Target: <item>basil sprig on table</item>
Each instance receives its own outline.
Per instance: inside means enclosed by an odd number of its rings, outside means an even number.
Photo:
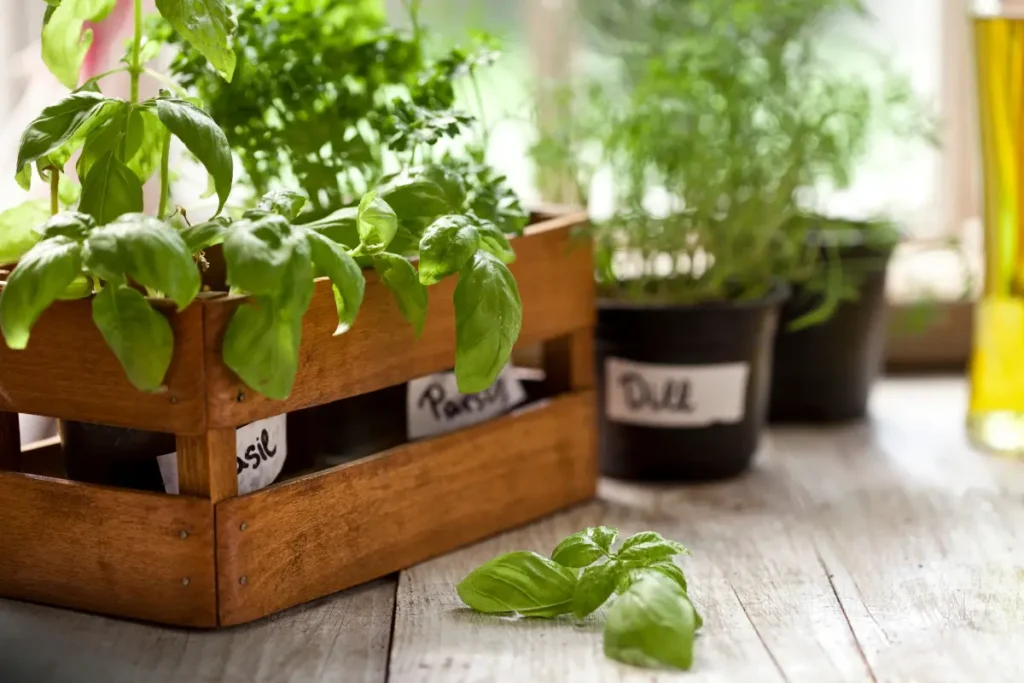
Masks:
[[[650,531],[638,533],[626,539],[616,552],[612,550],[618,531],[608,527],[592,527],[567,537],[555,548],[550,559],[536,553],[519,551],[500,556],[476,568],[457,585],[457,592],[463,602],[476,611],[492,614],[518,614],[525,617],[549,618],[570,614],[581,619],[595,612],[617,593],[607,612],[604,628],[604,653],[610,658],[638,666],[689,669],[692,664],[694,634],[704,624],[689,598],[684,574],[671,558],[688,552],[684,546]]]

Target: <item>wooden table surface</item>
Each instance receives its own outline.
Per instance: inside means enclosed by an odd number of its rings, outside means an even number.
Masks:
[[[599,681],[733,681],[745,683],[859,681],[1024,682],[1024,464],[972,453],[963,436],[966,388],[960,379],[902,379],[885,381],[874,393],[870,423],[834,429],[780,428],[769,433],[753,473],[735,482],[697,487],[644,487],[605,482],[599,501],[427,563],[402,573],[247,626],[214,633],[173,630],[10,601],[0,601],[0,683],[398,682],[589,683]],[[682,559],[694,598],[707,623],[697,642],[695,668],[688,674],[643,671],[604,660],[599,619],[542,621],[488,618],[462,608],[452,586],[473,567],[499,553],[522,548],[548,552],[563,535],[597,523],[619,527],[623,534],[651,528],[691,546],[694,557]]]

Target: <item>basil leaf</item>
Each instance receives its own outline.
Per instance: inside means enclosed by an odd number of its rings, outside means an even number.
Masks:
[[[161,388],[173,355],[173,334],[169,321],[152,307],[141,293],[131,287],[108,283],[94,299],[92,307],[93,321],[123,367],[129,380],[138,390],[152,392]]]
[[[436,184],[440,189],[449,211],[454,211],[462,207],[466,200],[466,187],[461,176],[452,169],[446,166],[438,164],[432,164],[424,167],[421,172],[422,177]]]
[[[417,336],[421,334],[424,326],[428,301],[427,289],[420,283],[415,269],[406,258],[392,253],[385,252],[373,255],[373,265],[383,283],[393,294],[399,309],[405,319],[412,325]]]
[[[0,212],[0,264],[8,264],[16,262],[34,245],[39,241],[40,235],[35,228],[46,220],[50,213],[48,203],[44,200],[28,200],[4,211]]]
[[[358,207],[345,207],[315,221],[304,224],[305,228],[315,231],[334,242],[353,248],[359,245],[360,239],[357,225],[358,221]]]
[[[157,170],[161,162],[163,147],[163,137],[167,129],[156,115],[147,109],[139,107],[132,107],[127,127],[126,150],[127,166],[135,172],[141,182],[145,183]]]
[[[291,392],[298,366],[299,347],[301,340],[301,321],[305,308],[298,305],[289,306],[262,295],[252,303],[245,303],[235,311],[225,332],[222,350],[222,357],[226,365],[239,376],[246,385],[272,399],[286,399]],[[312,281],[308,280],[311,293]]]
[[[607,527],[589,528],[571,535],[558,544],[552,553],[552,560],[566,567],[579,568],[589,565],[607,554],[610,546],[610,541],[607,546],[602,545],[607,537],[606,531]],[[612,539],[614,539],[614,530],[612,530]],[[600,537],[601,543],[597,542]]]
[[[229,196],[233,179],[233,162],[230,146],[224,133],[207,113],[185,100],[161,96],[151,101],[162,124],[187,147],[189,151],[199,160],[213,179],[219,200],[217,212],[221,211]]]
[[[76,165],[76,170],[80,177],[85,178],[97,161],[105,155],[111,152],[121,159],[127,159],[136,153],[141,142],[141,135],[132,136],[132,141],[128,140],[129,119],[132,109],[126,106],[112,106],[107,108],[112,113],[90,129],[85,136],[81,154]]]
[[[463,602],[474,610],[485,613],[516,613],[526,616],[548,618],[570,612],[577,581],[575,573],[536,553],[528,552],[512,552],[493,559],[474,570],[457,585],[456,590]]]
[[[224,255],[227,267],[228,283],[234,287],[254,294],[272,296],[278,295],[285,286],[285,280],[292,265],[292,255],[298,241],[293,234],[291,226],[285,218],[276,214],[268,214],[262,218],[237,221],[230,228],[224,241]]]
[[[419,243],[419,281],[425,285],[432,285],[461,270],[472,258],[480,245],[480,236],[475,226],[464,216],[450,215],[439,218],[428,227]]]
[[[682,570],[678,565],[671,561],[666,561],[653,564],[635,571],[639,572],[641,575],[645,572],[657,572],[667,577],[672,580],[682,589],[684,593],[688,591],[687,581]]]
[[[64,236],[79,242],[84,241],[88,235],[95,227],[95,222],[91,216],[76,211],[67,211],[55,215],[47,219],[43,224],[36,227],[35,229],[43,239],[58,236]]]
[[[404,222],[410,219],[418,219],[424,227],[443,215],[455,211],[462,207],[449,205],[445,192],[435,181],[423,176],[412,177],[403,173],[377,188],[377,196],[384,200]]]
[[[181,228],[179,233],[187,246],[189,252],[193,254],[224,242],[230,222],[220,217],[208,221]]]
[[[232,79],[236,64],[236,56],[233,50],[232,40],[236,27],[235,20],[228,6],[221,0],[156,0],[156,6],[159,12],[180,35],[200,52],[221,75],[228,81]]]
[[[84,275],[79,274],[57,298],[60,300],[76,300],[88,297],[93,293],[93,286],[91,280]]]
[[[77,241],[63,236],[55,236],[38,242],[21,257],[17,266],[9,276],[5,285],[0,292],[0,327],[9,347],[13,349],[24,349],[28,342],[31,328],[45,309],[62,294],[79,273],[81,269],[81,247]]]
[[[64,148],[69,158],[73,140],[84,141],[84,136],[78,135],[93,128],[114,113],[113,108],[117,106],[116,101],[109,100],[99,93],[88,91],[78,91],[71,93],[59,102],[44,109],[37,118],[33,120],[22,134],[16,166],[16,177],[23,189],[29,189],[30,177],[26,172],[29,165]],[[63,150],[59,156],[65,156]]]
[[[360,241],[360,251],[366,254],[380,253],[385,250],[395,236],[398,225],[397,217],[394,211],[374,190],[363,195],[358,208],[357,225]]]
[[[618,553],[619,559],[626,563],[648,565],[669,560],[678,554],[689,554],[688,549],[681,544],[666,539],[656,532],[646,531],[631,536],[624,542]]]
[[[480,236],[480,248],[484,249],[495,256],[505,264],[512,264],[516,259],[516,255],[507,237],[494,223],[484,220],[480,220],[477,226]]]
[[[165,222],[153,217],[137,213],[124,215],[108,225],[93,230],[85,242],[83,253],[83,264],[87,271],[105,280],[120,281],[127,275],[140,284],[162,293],[175,302],[179,310],[185,308],[197,295],[201,285],[198,269],[184,240],[175,229]]]
[[[44,63],[63,85],[71,89],[77,86],[82,65],[93,41],[93,34],[91,30],[82,31],[86,21],[97,22],[103,20],[116,5],[117,0],[65,0],[58,6],[45,14],[42,35],[42,58]]]
[[[629,664],[651,668],[672,667],[685,670],[691,668],[696,624],[693,608],[686,596],[672,580],[653,573],[634,583],[613,602],[607,613],[604,631],[604,653],[609,658]]]
[[[84,180],[78,210],[94,217],[99,224],[107,224],[123,214],[141,212],[143,208],[143,192],[141,183],[133,171],[117,158],[115,150],[111,150],[100,157]]]
[[[506,364],[522,325],[522,306],[515,279],[504,264],[488,252],[478,250],[470,264],[461,273],[453,296],[456,316],[456,357],[455,372],[459,391],[465,394],[483,391],[490,387]]]
[[[295,219],[301,212],[307,201],[307,197],[302,193],[284,189],[280,189],[265,194],[258,203],[257,208],[264,211],[276,213],[290,220]]]
[[[345,249],[314,231],[308,231],[307,236],[314,265],[331,279],[339,322],[334,334],[336,336],[348,331],[354,322],[362,302],[365,288],[365,279],[361,269]]]
[[[617,562],[612,561],[602,564],[587,566],[581,575],[573,597],[572,610],[575,616],[581,619],[592,613],[601,607],[615,591],[621,575],[624,571]]]
[[[59,178],[58,185],[58,198],[59,202],[62,206],[67,207],[77,203],[80,199],[82,188],[80,183],[66,174],[62,174]]]

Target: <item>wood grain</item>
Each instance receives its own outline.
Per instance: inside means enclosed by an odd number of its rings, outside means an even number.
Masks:
[[[198,435],[205,431],[205,404],[202,365],[203,309],[196,303],[182,312],[168,314],[175,337],[174,356],[166,378],[167,392],[143,394],[132,386],[119,363],[93,323],[89,299],[56,303],[45,311],[33,328],[28,347],[22,351],[14,351],[0,343],[0,409],[11,411],[119,426]]]
[[[338,322],[330,281],[319,280],[303,325],[299,369],[292,394],[286,401],[274,401],[250,391],[220,360],[221,339],[231,316],[242,300],[236,299],[204,301],[206,316],[206,368],[209,384],[209,420],[212,427],[238,426],[267,417],[389,387],[416,377],[451,368],[454,363],[455,324],[452,297],[457,278],[450,278],[430,289],[430,302],[425,329],[419,340],[399,313],[392,296],[373,272],[367,272],[366,294],[355,326],[343,336],[332,336]],[[572,237],[573,227],[584,221],[586,214],[572,214],[532,226],[524,237],[514,240],[518,260],[510,267],[518,282],[525,317],[519,344],[526,345],[560,336],[594,324],[594,290],[590,249]],[[557,282],[557,295],[553,295],[552,284]]]
[[[176,441],[176,449],[178,465],[179,493],[208,499],[215,503],[238,494],[238,486],[236,456],[236,430],[232,428],[213,429],[200,436],[177,436]]]
[[[17,412],[0,412],[0,471],[6,471],[19,472],[21,467],[21,446],[19,418]]]
[[[258,623],[215,632],[193,632],[111,619],[36,605],[0,600],[0,680],[11,683],[384,683],[397,577],[389,577],[277,615]]]
[[[208,502],[186,497],[155,495],[12,473],[0,473],[0,527],[3,551],[0,555],[0,596],[37,601],[132,618],[199,627],[216,626],[213,509]]]
[[[592,392],[582,392],[537,405],[498,420],[427,441],[414,443],[353,463],[217,504],[217,547],[221,624],[237,624],[395,571],[499,531],[522,524],[593,496],[596,479]]]

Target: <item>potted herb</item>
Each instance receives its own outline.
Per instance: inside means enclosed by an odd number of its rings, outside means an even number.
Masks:
[[[611,175],[610,193],[615,198],[607,219],[594,224],[600,303],[597,335],[602,471],[611,476],[642,479],[710,479],[737,475],[750,465],[768,409],[772,371],[772,354],[780,307],[791,283],[811,282],[827,263],[811,237],[816,227],[797,219],[806,191],[830,173],[848,141],[847,111],[855,105],[845,79],[832,75],[812,42],[824,11],[851,4],[782,2],[763,12],[751,10],[748,3],[692,2],[682,5],[624,0],[588,10],[604,55],[600,77],[574,89],[559,126],[547,132],[534,149],[539,166],[575,179],[581,198],[587,200],[594,181]],[[820,301],[809,314],[827,313],[828,302]]]
[[[160,44],[143,38],[142,0],[135,0],[134,33],[122,69],[131,75],[131,97],[126,101],[102,95],[101,82],[109,73],[77,85],[83,51],[62,49],[77,42],[84,21],[102,21],[115,1],[52,3],[47,15],[44,41],[50,68],[74,88],[63,100],[45,109],[23,134],[16,173],[27,188],[34,168],[51,187],[51,217],[17,244],[4,243],[1,250],[17,262],[0,292],[0,328],[9,348],[25,349],[37,319],[59,299],[91,299],[92,319],[135,387],[143,392],[160,392],[172,361],[174,333],[165,311],[186,309],[199,294],[207,252],[220,246],[231,295],[247,297],[233,313],[218,351],[224,362],[249,388],[273,399],[288,397],[298,369],[302,319],[311,301],[316,276],[332,281],[338,320],[335,334],[345,333],[355,322],[365,290],[363,268],[371,268],[394,296],[402,315],[419,331],[426,322],[427,287],[458,273],[453,302],[457,321],[455,371],[461,391],[479,391],[488,388],[505,365],[520,329],[522,312],[516,282],[505,265],[516,258],[505,234],[520,231],[525,221],[507,196],[486,195],[494,179],[468,161],[448,157],[431,166],[408,166],[382,177],[366,174],[357,195],[345,195],[343,206],[316,221],[301,220],[306,194],[275,187],[234,218],[223,215],[193,223],[170,203],[169,138],[177,137],[210,175],[218,215],[227,201],[233,179],[232,149],[225,134],[212,118],[189,100],[167,92],[143,102],[137,98],[139,78],[151,73],[144,64]],[[216,0],[186,10],[180,3],[157,0],[161,18],[211,65],[220,78],[230,80],[241,62],[231,47],[236,26],[229,6]],[[467,117],[421,115],[414,97],[389,102],[390,145],[413,154],[468,123]],[[69,211],[60,212],[60,179],[74,152],[82,192]],[[142,183],[158,172],[162,195],[154,216],[143,214]],[[485,179],[480,187],[467,189],[455,168]],[[438,67],[436,89],[444,95],[443,67]],[[418,271],[406,256],[418,258]]]

